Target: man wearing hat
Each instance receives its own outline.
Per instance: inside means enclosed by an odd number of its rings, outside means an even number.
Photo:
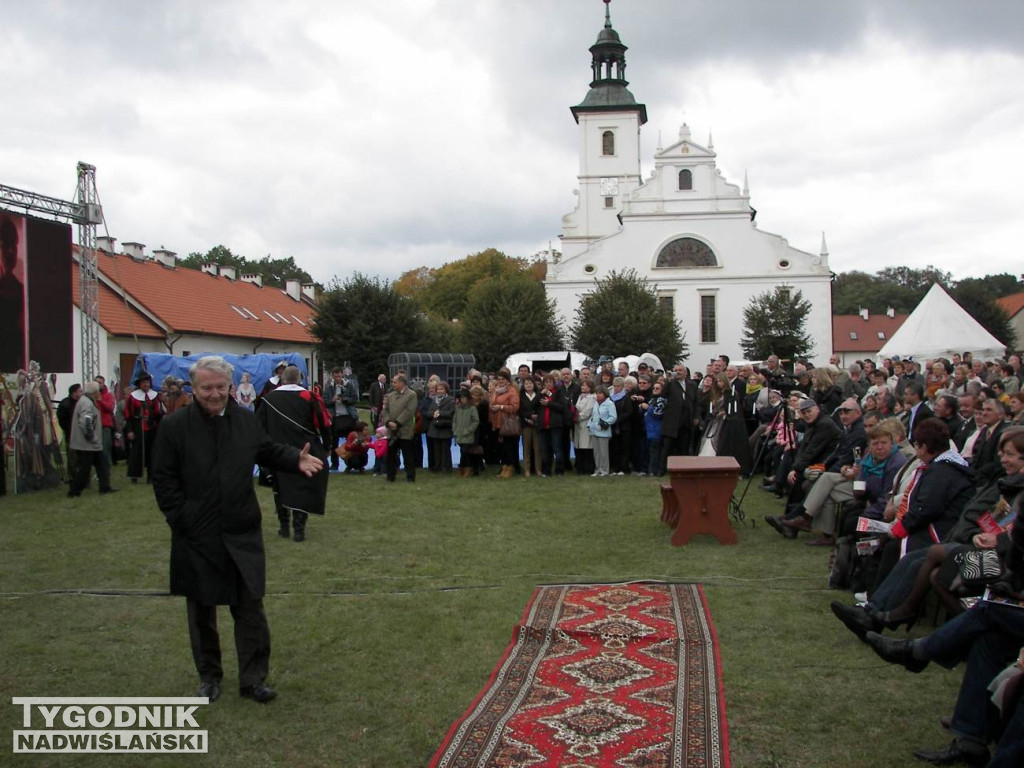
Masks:
[[[804,498],[804,483],[812,478],[807,476],[807,471],[814,465],[824,464],[839,442],[841,437],[840,429],[828,414],[824,414],[813,399],[805,398],[798,404],[798,414],[805,424],[804,436],[796,452],[791,470],[786,479],[791,488],[787,508],[793,510]],[[794,538],[797,532],[782,524],[782,517],[766,516],[765,520],[774,528],[788,538]]]
[[[261,398],[281,385],[280,377],[288,364],[286,361],[282,360],[275,365],[274,371],[274,375],[270,377],[263,387],[260,393]]]
[[[820,530],[825,534],[809,544],[829,547],[833,542],[830,534],[834,527],[834,502],[853,500],[853,478],[848,469],[855,466],[866,449],[867,439],[860,404],[851,396],[839,406],[839,416],[843,426],[842,436],[836,446],[826,458],[824,471],[812,484],[802,502],[791,507],[791,513],[782,520],[782,524],[795,532],[801,530],[805,531]]]
[[[161,395],[152,388],[152,377],[144,371],[134,381],[135,388],[126,400],[124,408],[125,428],[125,435],[130,442],[127,474],[133,484],[143,477],[143,470],[148,483],[150,480],[153,446],[160,420],[165,412],[165,408]]]

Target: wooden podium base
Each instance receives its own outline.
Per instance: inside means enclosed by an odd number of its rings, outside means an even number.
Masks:
[[[738,480],[740,467],[734,457],[697,457],[677,456],[668,458],[667,466],[670,483],[661,486],[663,506],[661,520],[674,528],[671,540],[673,546],[686,545],[695,534],[711,534],[723,545],[737,544],[737,536],[729,521],[728,507]]]

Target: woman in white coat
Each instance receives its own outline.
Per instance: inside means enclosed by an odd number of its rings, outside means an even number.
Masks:
[[[596,399],[592,391],[594,385],[588,380],[582,380],[580,384],[580,394],[576,403],[578,417],[573,440],[577,456],[576,467],[577,474],[582,475],[590,474],[595,471],[592,438],[588,428],[589,421],[596,403]]]

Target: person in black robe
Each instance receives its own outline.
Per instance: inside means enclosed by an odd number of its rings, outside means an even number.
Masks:
[[[323,462],[304,449],[272,442],[253,414],[228,397],[234,368],[218,355],[197,360],[190,371],[195,404],[166,418],[158,434],[153,461],[153,482],[157,503],[171,529],[170,592],[187,598],[188,624],[193,656],[201,680],[197,695],[215,701],[219,696],[222,671],[216,606],[229,604],[234,621],[240,695],[265,704],[278,695],[264,683],[269,670],[270,634],[262,603],[265,592],[265,559],[260,510],[252,479],[253,466],[257,461],[280,472],[297,472],[309,476],[323,470]]]
[[[263,404],[257,414],[260,422],[272,440],[299,448],[309,443],[311,454],[326,463],[332,442],[331,419],[323,399],[300,386],[301,373],[297,367],[289,366],[282,372],[280,385],[263,398]],[[279,535],[287,539],[294,524],[294,542],[305,541],[306,522],[309,514],[324,515],[329,474],[323,472],[310,477],[288,472],[271,474],[271,480],[280,527]]]

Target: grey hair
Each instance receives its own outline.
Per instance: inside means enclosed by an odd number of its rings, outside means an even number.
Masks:
[[[97,382],[93,381],[89,381],[84,384],[84,394],[88,396],[98,393],[100,390],[100,386]]]
[[[848,370],[851,373],[858,373],[858,374],[862,372],[862,366],[858,363],[854,362],[849,365]]]
[[[613,377],[613,386],[624,386],[625,382],[625,378],[620,376]]]
[[[189,368],[189,377],[193,387],[197,386],[197,375],[199,370],[208,370],[232,380],[233,376],[234,367],[221,356],[213,355],[202,357]]]
[[[281,374],[280,379],[282,383],[293,384],[298,384],[301,380],[301,372],[295,365],[289,365]]]

